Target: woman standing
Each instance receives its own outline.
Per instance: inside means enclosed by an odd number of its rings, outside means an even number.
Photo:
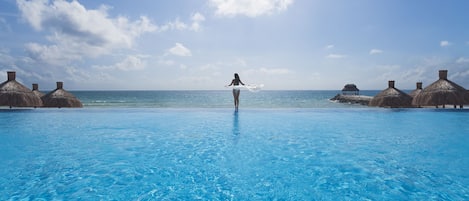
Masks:
[[[237,111],[238,110],[239,102],[240,88],[235,88],[237,87],[233,88],[233,95],[234,99],[235,111]],[[236,72],[234,75],[234,79],[232,81],[228,86],[239,86],[239,84],[245,85],[240,79],[238,74]]]

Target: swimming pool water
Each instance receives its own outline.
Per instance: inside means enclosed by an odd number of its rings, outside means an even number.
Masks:
[[[242,109],[236,114],[230,109],[121,109],[64,109],[0,110],[0,200],[228,200],[469,200],[469,114],[467,110],[402,109]]]

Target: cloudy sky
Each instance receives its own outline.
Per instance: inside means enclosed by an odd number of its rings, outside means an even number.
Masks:
[[[265,89],[341,89],[346,83],[356,83],[360,89],[385,89],[389,80],[395,80],[399,89],[414,89],[416,81],[424,81],[424,87],[437,79],[439,69],[449,69],[449,78],[469,89],[469,1],[463,0],[446,1],[436,0],[355,0],[190,0],[155,1],[151,0],[82,0],[78,1],[52,0],[0,0],[0,81],[6,80],[6,71],[17,71],[17,80],[28,86],[37,82],[43,90],[54,89],[56,81],[64,81],[65,89],[80,90],[113,90],[117,89],[150,90],[201,90],[223,89],[237,71],[245,83],[265,85]]]

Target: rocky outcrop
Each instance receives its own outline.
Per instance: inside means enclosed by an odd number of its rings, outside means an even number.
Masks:
[[[359,104],[362,105],[368,105],[371,100],[374,97],[369,96],[359,95],[346,95],[338,94],[329,100],[334,101],[341,103]]]

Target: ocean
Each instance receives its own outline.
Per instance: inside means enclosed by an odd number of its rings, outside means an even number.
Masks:
[[[234,112],[231,91],[72,91],[83,103],[85,108],[72,108],[0,109],[0,200],[469,200],[469,111],[465,109],[401,109],[375,108],[357,105],[336,103],[328,101],[339,91],[281,91],[241,92],[239,112]],[[362,92],[373,96],[376,91]]]
[[[99,107],[156,108],[229,108],[233,107],[233,96],[231,90],[184,91],[179,91],[72,91],[73,94],[82,101],[84,107],[90,107],[94,108]],[[240,108],[269,108],[273,109],[278,108],[334,108],[363,107],[359,105],[339,104],[329,101],[329,99],[342,92],[335,90],[302,90],[280,91],[267,90],[256,92],[250,92],[246,90],[242,90],[240,97]],[[362,95],[375,96],[379,91],[373,90],[361,91]]]

